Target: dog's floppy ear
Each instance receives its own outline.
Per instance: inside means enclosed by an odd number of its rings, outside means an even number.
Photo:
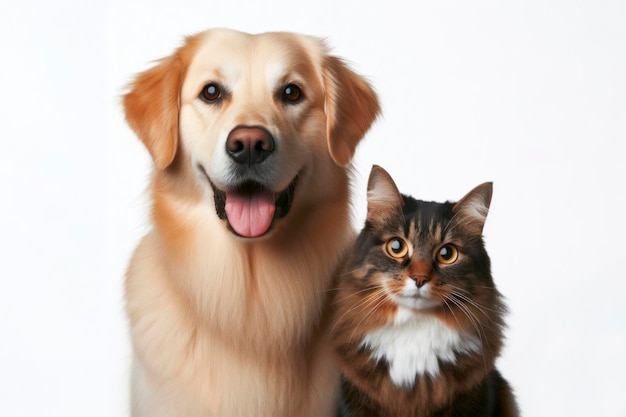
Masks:
[[[179,131],[180,90],[185,68],[179,53],[163,59],[155,66],[139,74],[130,85],[130,91],[122,97],[127,122],[148,149],[157,168],[163,170],[171,164],[177,151]]]
[[[380,107],[376,94],[367,82],[361,77],[348,68],[346,64],[340,59],[332,56],[326,56],[324,66],[324,79],[326,91],[325,102],[327,121],[327,132],[328,144],[331,156],[336,163],[343,166],[349,163],[353,156],[357,145],[370,127],[380,112]]]

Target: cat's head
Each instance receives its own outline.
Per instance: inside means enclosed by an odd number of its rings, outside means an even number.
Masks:
[[[373,166],[368,183],[368,208],[366,224],[357,241],[353,266],[359,265],[359,269],[353,269],[353,275],[364,289],[368,288],[381,291],[385,296],[381,302],[390,302],[414,311],[430,312],[455,321],[463,321],[494,302],[497,297],[490,271],[490,262],[484,246],[482,234],[492,195],[492,183],[480,184],[457,202],[436,203],[418,200],[400,193],[390,175],[381,167]]]

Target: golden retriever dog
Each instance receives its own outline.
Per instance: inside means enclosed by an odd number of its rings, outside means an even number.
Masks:
[[[128,268],[125,291],[134,357],[131,407],[133,416],[181,416],[318,417],[334,415],[338,373],[327,334],[327,309],[336,270],[355,234],[350,221],[350,167],[355,148],[380,112],[377,97],[366,81],[352,71],[318,39],[290,33],[247,34],[229,30],[212,30],[189,37],[179,49],[136,77],[122,99],[127,122],[147,148],[155,164],[151,182],[152,228],[138,245]]]

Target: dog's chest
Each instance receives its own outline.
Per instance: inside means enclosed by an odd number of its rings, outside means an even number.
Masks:
[[[416,375],[429,375],[433,377],[439,376],[440,370],[439,362],[455,363],[458,355],[463,353],[478,352],[481,348],[481,340],[472,335],[461,332],[448,326],[434,316],[414,313],[409,310],[400,308],[393,321],[366,334],[361,341],[361,346],[369,350],[371,359],[378,361],[384,360],[388,363],[390,377],[393,383],[398,386],[412,387],[415,380]]]

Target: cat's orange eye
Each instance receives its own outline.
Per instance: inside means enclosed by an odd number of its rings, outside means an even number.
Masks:
[[[408,246],[404,240],[400,238],[391,238],[387,243],[385,247],[386,251],[388,255],[394,258],[402,258],[407,255],[408,251]]]
[[[445,244],[447,245],[442,246],[437,253],[436,258],[437,262],[444,265],[449,265],[455,262],[458,258],[458,249],[454,245],[450,244]]]

